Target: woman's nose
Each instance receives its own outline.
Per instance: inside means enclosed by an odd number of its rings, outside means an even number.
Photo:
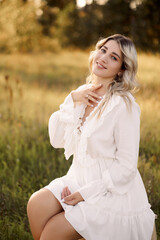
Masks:
[[[105,63],[108,61],[108,57],[105,55],[103,55],[99,58]]]

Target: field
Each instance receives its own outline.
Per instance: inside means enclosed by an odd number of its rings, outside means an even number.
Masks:
[[[47,124],[51,113],[58,109],[59,104],[63,101],[68,92],[84,82],[88,72],[88,53],[78,51],[70,52],[66,51],[54,54],[20,55],[0,55],[0,184],[0,239],[5,240],[32,240],[26,215],[26,206],[28,199],[32,193],[47,184],[53,179],[64,174],[67,170],[71,162],[64,159],[63,150],[56,150],[51,147],[49,141]],[[136,98],[141,108],[141,135],[139,161],[139,167],[148,195],[153,210],[158,216],[156,223],[157,231],[160,238],[160,131],[160,67],[160,55],[145,54],[140,53],[138,58],[139,60],[139,68],[138,77],[140,85],[140,91],[136,94]]]

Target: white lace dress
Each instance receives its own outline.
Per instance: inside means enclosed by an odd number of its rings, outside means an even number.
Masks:
[[[86,105],[81,103],[75,107],[70,93],[61,106],[60,104],[60,110],[52,114],[49,121],[49,130],[50,142],[54,148],[65,148],[65,156],[67,160],[73,153],[73,161],[69,170],[65,176],[53,180],[46,188],[50,190],[59,201],[64,209],[66,218],[80,235],[87,240],[151,240],[152,233],[155,219],[155,215],[151,209],[141,177],[137,168],[138,154],[139,150],[140,118],[140,110],[132,95],[129,95],[132,103],[132,111],[129,112],[122,97],[114,94],[99,119],[95,113],[97,107],[93,110],[82,126],[81,125],[82,118],[84,114]],[[61,195],[62,189],[67,185],[72,192],[79,191],[85,201],[80,202],[74,206],[67,205],[61,201]],[[86,88],[85,84],[79,88]]]

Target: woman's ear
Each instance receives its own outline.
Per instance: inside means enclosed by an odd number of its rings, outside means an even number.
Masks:
[[[117,75],[120,77],[122,77],[122,76],[124,72],[124,70],[120,70]]]

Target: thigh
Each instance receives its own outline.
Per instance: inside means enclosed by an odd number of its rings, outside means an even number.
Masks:
[[[40,240],[77,240],[81,238],[82,238],[80,234],[76,232],[76,231],[64,216],[64,212],[61,212],[50,219],[45,226],[40,238]]]
[[[150,240],[157,240],[156,227],[154,223],[154,227],[152,235],[152,239]]]
[[[44,227],[50,218],[55,215],[63,211],[61,204],[59,202],[49,190],[44,188],[34,193],[29,200],[27,207],[27,211],[29,220],[30,226],[34,239],[39,239],[39,238]]]

